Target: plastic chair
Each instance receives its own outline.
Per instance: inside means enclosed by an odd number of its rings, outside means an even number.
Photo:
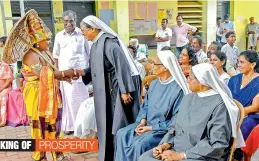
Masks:
[[[241,125],[245,116],[245,113],[244,108],[242,104],[236,100],[234,100],[235,103],[239,109],[240,113],[240,119],[237,125],[237,133],[238,131],[239,130],[240,130]],[[235,138],[231,147],[230,153],[228,161],[232,161],[233,155],[233,154],[235,150],[236,139]]]
[[[158,77],[155,75],[149,75],[145,77],[142,82],[141,94],[140,98],[141,96],[140,101],[140,103],[142,103],[144,98],[143,95],[143,87],[144,89],[145,85],[149,85],[147,86],[149,87],[152,81]]]

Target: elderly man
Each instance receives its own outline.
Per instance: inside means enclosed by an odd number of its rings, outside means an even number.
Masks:
[[[168,21],[167,19],[162,19],[161,26],[161,28],[157,30],[155,38],[155,40],[157,43],[157,52],[161,51],[161,50],[163,47],[168,46],[170,47],[170,41],[172,37],[172,31],[171,29],[167,27]]]
[[[65,29],[56,34],[53,52],[53,56],[60,71],[71,69],[83,69],[88,67],[89,57],[89,45],[83,36],[80,29],[76,27],[76,13],[70,10],[63,12],[64,29]],[[82,78],[78,78],[80,79],[70,82],[66,82],[64,81],[60,82],[60,87],[62,95],[63,106],[62,123],[62,129],[67,135],[72,134],[74,130],[74,126],[77,114],[81,103],[86,100],[89,96],[87,88],[82,81]]]
[[[258,25],[255,21],[254,23],[254,17],[250,17],[250,24],[247,25],[246,29],[246,33],[248,36],[248,43],[249,47],[251,50],[255,50],[256,45],[258,37],[259,37],[259,23]]]
[[[198,36],[194,36],[191,41],[191,45],[192,47],[196,53],[195,55],[196,55],[198,62],[199,63],[205,63],[209,62],[207,58],[207,56],[205,52],[203,52],[202,47],[202,43],[203,41],[201,37],[197,35]]]
[[[208,48],[207,51],[207,56],[209,59],[212,54],[218,52],[216,51],[221,51],[222,45],[221,46],[220,42],[215,41],[211,42],[211,43]]]
[[[235,26],[234,22],[230,21],[230,17],[227,13],[224,17],[224,21],[221,25],[220,29],[219,30],[220,34],[222,34],[221,41],[222,46],[226,44],[227,42],[227,41],[226,37],[225,37],[228,32],[235,32]]]
[[[128,50],[129,50],[132,56],[137,67],[140,74],[141,80],[143,80],[145,78],[146,74],[145,68],[141,63],[136,60],[137,50],[135,47],[130,45],[129,47],[128,45]]]
[[[144,44],[139,44],[139,43],[138,39],[134,38],[131,38],[129,42],[129,45],[132,46],[133,46],[137,49],[136,58],[135,58],[138,62],[143,63],[147,61],[147,52],[146,45]]]
[[[187,24],[183,22],[183,18],[182,15],[178,15],[176,18],[177,22],[177,25],[173,26],[172,30],[173,34],[176,36],[176,53],[175,53],[178,58],[181,53],[182,49],[189,43],[189,41],[187,37],[187,35],[190,30],[191,30],[193,34],[194,33],[197,31],[197,28],[188,24]]]

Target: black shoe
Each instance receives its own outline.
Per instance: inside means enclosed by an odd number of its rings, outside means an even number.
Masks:
[[[66,135],[70,135],[74,134],[74,131],[64,131],[65,136]]]

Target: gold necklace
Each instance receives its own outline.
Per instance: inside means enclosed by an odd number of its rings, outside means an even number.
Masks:
[[[255,73],[253,73],[250,77],[248,83],[247,81],[246,85],[250,83]],[[242,83],[243,85],[244,77],[244,73],[242,76]]]

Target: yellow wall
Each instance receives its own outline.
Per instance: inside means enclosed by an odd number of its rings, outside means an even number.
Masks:
[[[259,1],[235,1],[230,4],[231,5],[230,9],[231,13],[231,16],[234,20],[236,28],[236,32],[237,38],[236,43],[240,51],[246,50],[245,49],[245,41],[246,43],[245,36],[246,36],[245,31],[246,26],[249,22],[249,18],[252,16],[256,17],[255,18],[255,21],[259,23]],[[259,48],[259,47],[257,44],[258,48]]]
[[[141,3],[146,3],[148,7],[148,3],[155,3],[153,2],[157,3],[157,9],[173,9],[173,22],[169,21],[168,25],[169,27],[175,25],[176,23],[176,19],[175,21],[178,12],[177,3],[177,1],[163,1],[149,0],[145,0],[139,1],[129,0],[129,2],[133,2],[135,7],[135,18],[137,19],[141,19],[140,15],[138,15],[138,4]],[[128,29],[130,30],[130,36],[134,36],[134,31],[133,33],[134,29],[132,28]],[[161,26],[161,22],[157,21],[157,27],[160,28]],[[156,31],[155,31],[152,33],[146,35],[151,35],[155,34]],[[128,20],[131,22],[129,22],[132,27],[133,21]],[[149,15],[149,13],[146,14]],[[164,18],[166,18],[165,16]],[[148,18],[149,20],[149,17]]]
[[[103,0],[99,0],[97,1],[96,2],[96,6],[95,4],[96,10],[96,16],[98,17],[100,16],[99,11],[99,10],[103,9],[103,4],[101,3],[108,3],[108,8],[106,9],[114,9],[114,19],[116,15],[115,12],[115,1],[109,1],[105,0],[107,1]],[[117,32],[117,24],[115,20],[114,20],[110,22],[110,26],[113,30]]]
[[[11,8],[10,0],[6,0],[2,1],[2,2],[4,6],[4,10],[6,18],[7,17],[12,17]],[[2,20],[2,12],[0,7],[0,37],[5,36],[6,36],[8,35],[5,35],[4,30],[4,28]],[[7,34],[8,34],[11,29],[13,25],[12,20],[6,20],[6,22]],[[2,54],[2,48],[0,48],[0,54]]]
[[[202,24],[203,28],[202,26],[202,31],[203,43],[206,43],[207,41],[207,17],[208,19],[207,10],[207,5],[211,2],[204,1],[200,1],[200,4],[201,2],[203,6],[202,8],[203,12],[202,13]]]
[[[118,35],[119,35],[123,42],[127,45],[129,42],[129,8],[128,1],[124,1],[116,0],[114,6],[115,4],[115,18],[117,30]]]
[[[63,10],[63,1],[61,0],[52,0],[52,6],[54,21],[54,29],[55,33],[53,33],[53,35],[64,29],[63,20],[62,15],[64,11]]]
[[[177,2],[178,1],[166,1],[150,0],[142,0],[143,1],[128,0],[135,3],[135,7],[137,10],[138,3],[140,3],[147,2],[145,3],[153,2],[157,2],[157,8],[160,9],[173,9],[173,23],[171,23],[170,20],[168,26],[172,26],[176,24],[176,17],[178,13]],[[156,54],[157,49],[149,49],[149,58],[153,58]],[[160,26],[161,28],[161,24],[159,21],[157,24],[158,29]],[[139,17],[138,13],[135,13],[135,17],[138,18],[139,18]],[[129,32],[130,36],[133,36],[134,34],[133,32]],[[134,22],[130,21],[130,25],[131,24]],[[156,32],[152,33],[152,34],[156,34],[154,33]],[[132,31],[131,28],[130,30]]]
[[[177,1],[157,1],[157,6],[158,8],[162,8],[163,10],[163,8],[168,9],[166,8],[173,9],[173,23],[169,23],[168,26],[171,26],[176,25],[176,17],[178,13],[178,7],[177,9],[178,5],[177,7]],[[161,24],[158,24],[158,27],[161,27]]]

